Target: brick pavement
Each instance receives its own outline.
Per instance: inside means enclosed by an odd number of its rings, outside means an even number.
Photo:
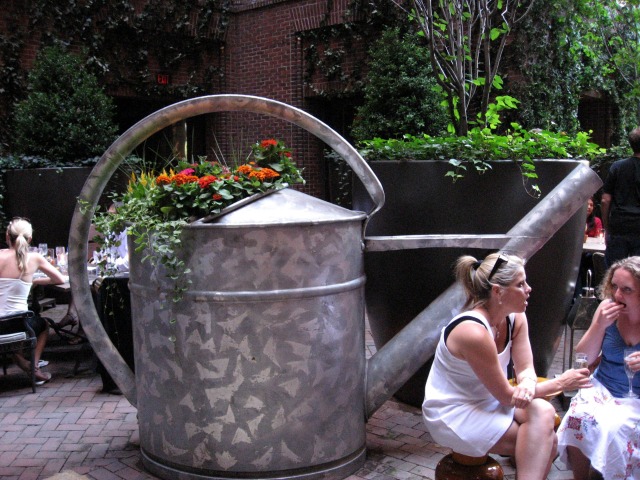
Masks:
[[[92,369],[85,369],[73,377],[73,354],[52,354],[48,355],[52,363],[46,368],[55,376],[47,385],[37,387],[37,394],[31,394],[26,376],[14,366],[9,366],[7,377],[0,377],[0,478],[7,480],[33,480],[49,478],[60,472],[73,472],[94,480],[140,480],[157,478],[145,472],[141,464],[136,416],[136,410],[124,397],[101,393],[101,379]],[[363,468],[351,476],[348,480],[417,480],[434,478],[434,470],[439,460],[449,451],[433,442],[423,425],[419,409],[391,399],[383,405],[367,423],[367,459]],[[548,480],[572,479],[572,475],[561,462],[556,461]],[[506,459],[497,457],[504,469],[506,479],[515,480],[515,472]],[[559,353],[550,374],[560,371],[561,357]],[[46,312],[50,316],[64,314],[65,306]],[[367,335],[368,355],[375,351],[371,336]],[[92,366],[88,358],[82,364]]]

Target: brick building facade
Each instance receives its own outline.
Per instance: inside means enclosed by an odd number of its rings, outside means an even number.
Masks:
[[[99,30],[105,36],[111,36],[110,62],[102,79],[106,92],[116,101],[117,121],[122,132],[150,113],[182,99],[205,94],[245,94],[270,98],[292,105],[316,116],[344,135],[352,117],[352,104],[349,93],[332,102],[319,92],[345,92],[349,87],[344,81],[345,76],[330,80],[322,73],[310,73],[307,59],[309,33],[354,20],[349,13],[350,0],[269,0],[255,1],[233,0],[223,13],[217,12],[204,20],[196,7],[189,11],[187,25],[173,30],[170,24],[143,31],[150,46],[143,75],[132,73],[130,66],[136,63],[134,48],[128,48],[136,39],[127,37],[133,33],[126,21],[115,27],[104,22],[113,15],[114,2],[85,11],[87,28],[79,27],[74,35],[66,35],[71,29],[62,27],[49,17],[35,22],[32,13],[34,3],[27,0],[5,0],[0,18],[0,33],[11,39],[8,32],[22,32],[19,56],[20,67],[28,71],[39,50],[54,37],[79,50],[88,46],[89,30]],[[323,156],[323,144],[309,133],[291,124],[261,115],[237,113],[219,113],[188,120],[186,137],[196,154],[232,156],[241,146],[247,154],[249,144],[267,137],[279,138],[292,148],[297,164],[303,167],[307,185],[298,188],[320,198],[327,198],[327,169]],[[356,40],[348,44],[348,53],[341,62],[340,68],[343,73],[363,60],[364,45]],[[172,52],[179,60],[167,61],[173,44],[184,44],[184,36],[197,38],[193,52]],[[140,16],[150,5],[164,3],[148,0],[119,1],[136,10],[131,14]],[[174,142],[172,133],[163,132],[157,139],[155,149],[161,151]],[[340,40],[332,40],[333,45],[322,44],[319,48],[345,49]],[[198,93],[184,93],[186,84],[203,86]],[[82,7],[60,7],[77,9],[77,22],[82,21]],[[136,87],[146,81],[146,92]],[[8,110],[9,106],[0,102],[0,110]]]

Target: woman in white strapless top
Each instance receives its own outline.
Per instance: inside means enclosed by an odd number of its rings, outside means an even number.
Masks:
[[[6,231],[6,242],[9,248],[0,250],[0,316],[28,310],[28,295],[33,284],[61,284],[67,281],[68,277],[64,276],[39,253],[29,251],[33,230],[29,221],[22,218],[16,217],[9,224]],[[35,361],[37,366],[47,341],[48,335],[48,326],[42,318],[34,317],[31,325],[37,337],[35,353]],[[26,372],[30,373],[30,363],[20,354],[16,354],[13,359],[19,367]],[[51,374],[36,368],[36,383],[43,384],[51,379]],[[33,279],[33,275],[38,270],[47,275],[41,278]],[[0,321],[0,335],[2,332],[2,326]]]

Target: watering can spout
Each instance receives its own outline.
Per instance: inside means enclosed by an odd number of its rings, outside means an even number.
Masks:
[[[460,286],[454,284],[449,287],[374,355],[367,363],[365,386],[365,409],[368,418],[434,355],[441,331],[453,316],[460,312],[465,302],[464,292]],[[529,259],[573,216],[602,185],[602,181],[586,162],[579,165],[506,234],[504,246],[499,247],[501,251]],[[379,249],[384,240],[376,239],[376,248]],[[388,249],[392,249],[397,238],[388,244]],[[365,249],[368,242],[365,237]],[[418,243],[416,239],[411,240]]]

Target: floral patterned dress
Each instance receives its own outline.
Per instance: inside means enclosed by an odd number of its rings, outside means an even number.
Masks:
[[[610,377],[599,375],[597,370],[592,379],[593,387],[581,389],[573,399],[558,430],[558,448],[561,459],[570,466],[567,456],[567,446],[578,447],[590,460],[592,466],[608,480],[633,479],[640,480],[640,399],[615,398],[604,382],[614,380]],[[615,324],[607,328],[603,345],[603,352],[607,352],[608,356],[603,356],[600,368],[611,371],[617,363],[617,368],[622,370],[623,381],[611,386],[613,392],[619,395],[626,390],[627,379],[623,372],[622,360],[624,344]],[[639,390],[636,386],[634,381],[634,390]],[[602,362],[608,362],[603,367]]]

